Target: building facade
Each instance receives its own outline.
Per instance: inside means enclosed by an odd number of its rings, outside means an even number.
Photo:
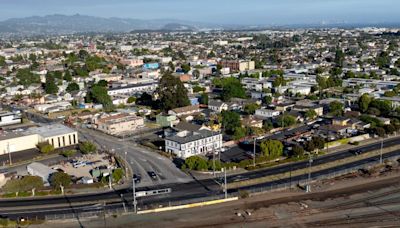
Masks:
[[[180,132],[175,135],[170,137],[166,137],[165,142],[165,151],[169,153],[173,153],[180,158],[185,159],[192,156],[201,155],[205,155],[214,152],[214,153],[221,149],[222,145],[222,135],[223,134],[207,130],[200,130],[195,132],[185,131]]]

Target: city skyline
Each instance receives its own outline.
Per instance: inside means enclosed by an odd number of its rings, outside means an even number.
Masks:
[[[13,18],[58,14],[71,15],[78,14],[108,18],[112,17],[142,19],[161,19],[165,18],[210,23],[247,25],[279,25],[302,24],[360,23],[391,23],[400,22],[400,18],[396,11],[400,6],[400,2],[392,0],[373,1],[349,0],[328,1],[312,0],[305,0],[300,2],[292,0],[284,0],[280,1],[272,0],[268,1],[252,0],[244,2],[236,0],[220,0],[216,2],[211,0],[193,1],[173,0],[169,1],[153,0],[148,1],[138,0],[133,1],[121,0],[116,3],[103,0],[94,1],[90,0],[82,2],[77,0],[65,1],[56,1],[44,0],[39,2],[34,0],[17,0],[3,3],[0,12],[0,20],[5,20]]]

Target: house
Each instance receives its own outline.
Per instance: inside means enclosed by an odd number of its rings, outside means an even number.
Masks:
[[[210,100],[208,104],[208,109],[209,109],[215,112],[219,113],[223,111],[223,110],[227,111],[229,107],[228,104],[225,103],[221,101],[214,100]]]
[[[280,115],[280,111],[267,109],[261,108],[263,109],[257,109],[255,113],[256,116],[262,118],[272,118]]]
[[[332,124],[338,126],[344,126],[348,125],[348,124],[350,120],[350,118],[344,117],[336,117],[338,118],[334,118],[332,121]]]
[[[192,106],[187,106],[179,108],[176,108],[169,111],[168,112],[169,115],[174,115],[178,117],[184,116],[185,115],[192,115],[201,111],[199,107],[199,105],[194,105]]]
[[[192,156],[201,155],[205,155],[219,150],[222,146],[222,135],[223,134],[207,130],[200,130],[195,132],[187,131],[183,131],[179,132],[173,136],[169,136],[165,138],[165,152],[170,153],[174,153],[178,157],[184,159]]]
[[[193,132],[206,129],[209,130],[206,126],[200,125],[189,123],[185,121],[181,121],[173,127],[175,129],[179,131],[193,131]]]

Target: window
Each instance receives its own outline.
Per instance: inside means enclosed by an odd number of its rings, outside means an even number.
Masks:
[[[73,134],[73,140],[74,144],[78,143],[76,141],[76,136],[77,135]]]
[[[69,145],[72,145],[71,139],[71,135],[68,135],[69,139]]]

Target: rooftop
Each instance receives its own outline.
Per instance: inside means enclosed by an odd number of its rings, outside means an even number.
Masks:
[[[184,144],[202,139],[207,138],[212,136],[221,135],[220,133],[215,132],[207,130],[198,130],[200,131],[192,132],[188,132],[190,133],[183,137],[176,135],[170,137],[166,137],[166,140],[168,140],[176,142],[182,144]]]
[[[32,128],[28,129],[24,134],[37,134],[45,138],[59,135],[63,135],[68,134],[75,133],[76,131],[61,124],[54,124],[50,125],[47,125],[42,127]]]

